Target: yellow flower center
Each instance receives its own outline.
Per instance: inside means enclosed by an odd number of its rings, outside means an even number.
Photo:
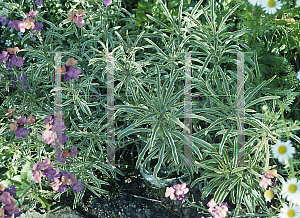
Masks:
[[[278,148],[278,152],[281,154],[287,153],[286,152],[286,147],[285,146],[281,146]]]
[[[292,209],[288,210],[287,215],[289,217],[294,217],[295,215],[295,214],[294,210],[290,210]]]
[[[268,190],[264,193],[264,197],[269,200],[273,199],[274,195],[272,191]]]
[[[291,184],[293,185],[290,185],[288,189],[290,193],[295,193],[297,190],[297,186],[295,184]]]
[[[271,7],[275,7],[276,4],[274,0],[270,0],[268,3],[268,6]]]

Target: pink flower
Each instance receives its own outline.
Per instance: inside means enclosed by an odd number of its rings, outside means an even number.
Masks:
[[[186,188],[186,183],[182,183],[182,184],[177,186],[178,189],[176,189],[176,195],[181,195],[186,194],[189,190],[190,189]]]
[[[28,14],[26,13],[27,18],[33,18],[40,12],[38,11],[31,10]]]
[[[78,68],[76,68],[72,66],[70,66],[69,71],[68,70],[67,74],[70,78],[77,79],[78,79],[80,74],[82,73],[80,69]]]
[[[3,192],[1,196],[0,195],[0,200],[4,203],[8,205],[12,204],[14,199],[13,198],[10,194],[9,192]]]
[[[174,194],[175,190],[171,187],[167,187],[166,189],[165,196],[166,198],[169,197],[173,200],[175,198]]]
[[[58,178],[54,178],[54,182],[50,184],[50,185],[54,191],[58,191],[59,187],[62,183],[61,180],[60,182]]]
[[[78,9],[78,13],[77,11],[76,16],[85,16],[84,10],[82,9]]]
[[[28,119],[31,124],[34,124],[36,120],[36,117],[32,115],[29,115],[27,119]]]
[[[8,109],[8,113],[4,114],[7,115],[5,116],[12,117],[13,113],[15,110],[16,109]]]
[[[14,212],[16,207],[16,203],[12,202],[10,205],[6,205],[5,209],[7,210],[9,214],[15,213]]]
[[[69,58],[66,63],[65,65],[68,66],[74,66],[79,62],[73,58]]]
[[[16,131],[18,127],[18,124],[16,123],[10,123],[10,131]]]
[[[33,179],[35,183],[41,183],[41,180],[43,176],[42,172],[39,170],[33,170]]]
[[[55,143],[55,141],[57,138],[56,132],[51,131],[47,130],[46,130],[42,132],[42,138],[44,139],[44,143],[45,142],[48,144],[54,145]]]
[[[70,157],[73,158],[78,155],[77,148],[78,147],[74,146],[72,148],[72,152],[70,152]]]
[[[18,24],[18,29],[15,30],[18,30],[23,33],[24,33],[26,29],[25,24],[25,22],[23,21],[19,21]]]
[[[42,163],[41,168],[42,166],[42,170],[44,170],[49,169],[49,170],[53,168],[53,165],[51,163],[49,158],[45,159]]]
[[[271,178],[278,177],[277,170],[275,169],[271,169],[273,170],[267,170],[265,174],[266,179],[267,178]]]
[[[72,21],[74,19],[75,13],[72,13],[68,14],[68,21]]]
[[[217,205],[214,200],[215,199],[211,199],[208,203],[207,205],[209,208],[213,208]],[[211,211],[210,210],[210,212],[211,212]]]
[[[271,181],[272,183],[271,179],[270,179],[266,177],[265,176],[264,174],[261,178],[260,183],[259,181],[259,186],[266,190],[267,190],[268,185],[271,185]]]
[[[81,16],[80,17],[76,17],[72,20],[77,24],[77,26],[80,28],[85,25],[85,22]]]
[[[61,68],[61,74],[65,74],[66,72],[66,66],[64,64]]]

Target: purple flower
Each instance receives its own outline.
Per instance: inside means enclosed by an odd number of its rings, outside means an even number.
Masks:
[[[50,124],[48,125],[53,125],[53,121],[54,121],[52,116],[50,115],[48,115],[47,118],[44,119],[44,121],[45,125]]]
[[[27,125],[31,122],[27,119],[25,118],[27,117],[23,116],[19,119],[18,119],[17,123],[21,125],[24,125],[25,124]]]
[[[0,21],[2,24],[2,26],[5,26],[8,22],[8,18],[7,20],[6,15],[4,15],[0,17]]]
[[[59,148],[58,150],[57,148],[58,156],[57,160],[62,163],[65,163],[66,162],[66,158],[63,158],[62,154],[62,150],[61,152]]]
[[[13,55],[11,62],[12,64],[17,66],[18,67],[22,67],[24,62],[24,59],[21,57],[19,57],[15,55]]]
[[[18,127],[16,131],[16,137],[23,138],[25,138],[27,133],[28,133],[28,129],[27,128],[21,129],[23,128]]]
[[[4,61],[8,61],[9,57],[9,53],[6,51],[2,51],[2,56],[3,54]]]
[[[16,192],[15,185],[11,185],[10,187],[10,191],[11,195],[12,195]]]
[[[77,181],[75,185],[74,184],[73,188],[76,192],[80,192],[82,190],[83,186],[83,183],[82,185],[80,181]]]
[[[18,27],[19,21],[17,20],[11,20],[10,22],[9,20],[8,27],[11,29],[17,29],[15,30],[19,31]]]
[[[68,83],[70,81],[71,77],[67,76],[69,75],[67,74],[66,73],[64,78]]]
[[[61,193],[62,192],[66,192],[66,190],[65,185],[60,185],[59,189],[57,191]]]
[[[13,64],[9,61],[7,61],[6,64],[6,68],[14,69],[13,68]]]
[[[46,175],[49,179],[54,180],[54,178],[60,178],[61,174],[60,172],[59,174],[59,168],[56,168],[51,170],[46,174],[48,175]]]
[[[108,6],[108,5],[112,4],[112,0],[104,0],[104,2],[104,6]],[[103,0],[100,0],[102,1],[103,1]]]
[[[42,6],[43,0],[36,0],[35,3],[37,6]]]
[[[78,68],[76,68],[72,66],[71,65],[67,73],[67,75],[71,78],[77,79],[79,78],[79,74],[80,74],[82,73],[80,69]]]
[[[77,148],[78,147],[74,146],[72,148],[72,152],[70,152],[70,157],[73,158],[78,155]]]
[[[35,27],[31,30],[41,31],[41,30],[43,27],[43,23],[41,22],[38,23],[36,20],[35,25]]]

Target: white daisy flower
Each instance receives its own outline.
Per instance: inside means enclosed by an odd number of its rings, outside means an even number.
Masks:
[[[300,81],[300,71],[299,69],[298,74],[296,78]],[[299,7],[300,5],[300,0],[298,0],[299,2]]]
[[[300,212],[298,208],[295,206],[288,207],[287,204],[283,204],[283,207],[280,209],[281,211],[280,215],[279,213],[278,216],[280,218],[298,218],[300,216]]]
[[[265,12],[269,14],[274,14],[278,11],[276,10],[280,10],[283,4],[279,1],[275,0],[265,0],[267,1],[263,1],[261,4],[262,7]]]
[[[281,192],[282,198],[287,198],[287,202],[288,201],[292,203],[300,205],[300,182],[297,182],[297,178],[292,178],[289,180],[288,178],[287,182],[284,182],[282,186],[282,190]]]
[[[254,6],[256,5],[260,6],[261,4],[261,0],[248,0],[249,3]]]
[[[265,105],[261,108],[264,110],[267,110],[268,109],[267,105]]]
[[[286,159],[293,158],[293,154],[295,153],[295,149],[292,145],[290,140],[286,141],[288,142],[283,142],[279,139],[277,143],[272,148],[273,157],[276,158],[278,158],[278,161],[281,163],[285,162]]]

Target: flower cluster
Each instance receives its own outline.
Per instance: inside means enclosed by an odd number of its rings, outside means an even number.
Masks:
[[[18,121],[15,123],[10,123],[10,131],[16,131],[16,137],[22,138],[26,138],[26,136],[29,131],[30,134],[31,130],[32,129],[22,128],[25,126],[23,125],[34,124],[36,120],[36,117],[32,115],[29,115],[27,119],[25,118],[27,117],[23,116],[19,118],[16,115],[14,119]],[[10,119],[12,119],[9,117],[12,117],[15,110],[16,109],[8,109],[8,113],[4,114]]]
[[[80,192],[83,188],[83,184],[79,181],[76,179],[74,174],[66,173],[68,172],[64,171],[61,173],[59,173],[59,168],[57,168],[53,169],[53,165],[51,164],[50,159],[46,158],[43,162],[39,162],[33,166],[33,179],[35,183],[41,183],[42,181],[42,177],[46,177],[48,178],[48,182],[47,186],[50,184],[54,192],[55,191],[62,192],[66,192],[66,188],[68,188],[72,187],[76,192]],[[54,180],[51,184],[50,183],[50,180]]]
[[[276,10],[280,10],[283,4],[280,1],[276,0],[248,0],[250,4],[254,5],[252,6],[258,5],[256,6],[261,6],[264,11],[269,14],[274,14],[278,11]]]
[[[178,199],[179,200],[183,200],[182,203],[183,204],[185,200],[185,194],[188,193],[189,189],[187,188],[186,187],[186,183],[181,183],[183,184],[176,184],[171,187],[168,187],[166,188],[165,197],[171,197],[169,198],[175,201]]]
[[[68,21],[72,21],[73,20],[80,29],[84,24],[85,26],[85,21],[83,20],[83,16],[86,16],[83,9],[78,9],[78,12],[68,14]]]
[[[281,196],[291,203],[289,206],[284,203],[280,214],[278,214],[280,218],[289,217],[299,217],[300,213],[300,182],[293,176],[295,178],[288,179],[282,183]],[[295,149],[292,145],[290,140],[283,142],[279,139],[276,144],[272,148],[273,157],[278,159],[279,162],[282,163],[286,162],[288,160],[292,161],[293,155],[295,153]],[[260,183],[260,186],[266,189],[271,183],[270,179],[275,178],[273,177],[278,177],[277,171],[273,169],[266,172],[264,181]],[[269,201],[273,198],[273,193],[269,190],[267,190],[265,194],[264,193],[265,198]],[[274,181],[272,186],[276,187],[275,186]]]
[[[38,21],[33,18],[40,12],[32,10],[28,13],[26,13],[26,18],[21,21],[17,20],[8,20],[5,15],[0,18],[0,22],[2,23],[2,26],[4,26],[7,24],[8,24],[8,28],[12,30],[11,31],[14,29],[19,32],[23,34],[26,30],[30,30],[38,32],[39,35],[41,35],[40,31],[41,31],[43,27],[43,23]],[[30,35],[33,39],[34,35],[33,32],[31,32]]]
[[[78,79],[80,74],[82,73],[80,69],[75,67],[74,66],[79,62],[73,58],[69,58],[66,62],[65,65],[62,66],[61,71],[62,74],[66,74],[65,75],[64,79],[69,82],[71,78],[72,79]]]
[[[61,123],[60,121],[61,117],[56,117],[55,122],[54,124],[53,113],[46,118],[44,120],[46,130],[42,132],[42,137],[47,144],[52,144],[50,145],[55,146],[56,142],[59,142],[59,144],[63,144],[67,142],[67,138],[65,134],[63,133],[61,134],[62,138],[59,139],[57,136],[58,136],[58,131],[60,131],[66,129],[65,125],[64,124],[64,120],[61,120]],[[64,155],[60,148],[57,148],[58,155],[58,159],[61,163],[65,163],[68,152],[67,152],[65,148]],[[77,150],[76,146],[73,146],[72,151],[69,156],[74,158],[77,154]],[[61,127],[57,126],[61,124]],[[61,115],[62,117],[62,112]]]
[[[23,21],[13,20],[12,20],[8,22],[8,26],[10,29],[14,29],[23,33],[24,33],[26,29],[31,29],[32,31],[36,31],[40,32],[43,27],[43,23],[38,21],[34,20],[35,16],[40,12],[36,11],[33,10],[26,14],[26,17],[28,18],[21,20]],[[30,35],[33,36],[33,34]]]
[[[21,67],[23,66],[24,60],[23,58],[16,55],[16,54],[20,49],[17,47],[13,48],[7,48],[7,51],[2,51],[2,54],[0,54],[0,65],[4,60],[6,63],[6,67],[12,69],[15,67],[13,66]]]
[[[259,183],[259,186],[263,188],[263,189],[267,191],[265,192],[264,196],[266,200],[267,201],[271,201],[276,193],[277,193],[277,190],[273,189],[279,184],[277,170],[275,169],[271,169],[273,170],[267,170],[264,175],[263,174]],[[270,186],[269,188],[268,190],[268,186]],[[272,186],[273,188],[270,187]]]
[[[207,205],[209,207],[208,211],[213,215],[213,218],[222,218],[226,217],[229,206],[228,205],[225,201],[225,203],[220,203],[219,206],[215,203],[214,199],[211,199]]]
[[[14,197],[16,196],[15,191],[16,193],[15,185],[11,185],[9,189],[4,187],[3,184],[0,184],[0,191],[1,195],[0,196],[0,200],[6,205],[2,208],[0,208],[0,218],[9,218],[13,217],[10,215],[14,214],[14,217],[20,217],[21,214],[20,209],[19,207],[16,207],[16,203],[13,201],[15,200]]]

